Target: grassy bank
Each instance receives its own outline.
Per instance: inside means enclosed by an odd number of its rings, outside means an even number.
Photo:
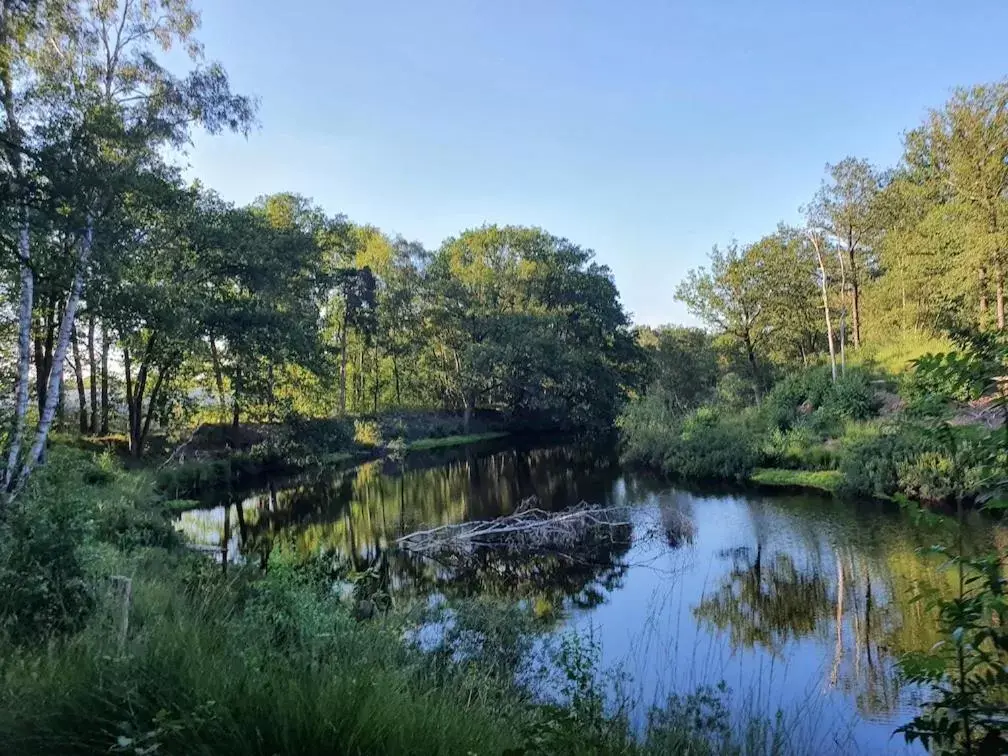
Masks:
[[[510,433],[503,431],[492,431],[476,434],[456,435],[438,438],[426,438],[407,443],[404,447],[406,451],[422,451],[460,446],[480,442],[506,438]]]
[[[0,754],[386,754],[557,754],[743,753],[768,753],[803,752],[799,745],[789,747],[783,724],[755,718],[747,725],[730,724],[725,690],[703,689],[672,698],[653,711],[644,732],[633,732],[625,709],[603,696],[596,648],[576,635],[542,645],[553,626],[537,619],[526,606],[472,600],[435,608],[390,600],[379,580],[356,574],[332,556],[297,557],[281,544],[270,555],[268,571],[231,565],[226,574],[212,561],[185,548],[170,519],[182,502],[163,499],[148,471],[124,471],[113,458],[59,447],[0,526]],[[534,645],[555,680],[553,703],[546,704],[518,682]],[[444,631],[422,650],[409,639],[433,621]],[[380,609],[365,622],[358,619],[364,601]],[[346,599],[332,587],[341,581],[355,586]]]
[[[819,491],[830,494],[835,494],[841,486],[843,481],[842,474],[835,470],[798,470],[775,468],[761,468],[753,471],[748,481],[759,486],[789,489],[805,489]]]

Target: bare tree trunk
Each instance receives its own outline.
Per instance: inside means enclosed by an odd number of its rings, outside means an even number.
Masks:
[[[747,329],[743,337],[743,341],[746,349],[747,359],[751,371],[753,383],[753,389],[756,403],[759,404],[761,400],[760,382],[757,362],[752,342],[749,331]]]
[[[841,308],[840,323],[840,344],[841,366],[841,376],[845,375],[845,370],[846,364],[845,360],[846,324],[846,307]],[[837,249],[837,257],[840,265],[841,277],[841,301],[843,301],[843,294],[847,289],[846,272],[843,257],[839,249]],[[852,297],[856,303],[856,292]]]
[[[71,337],[72,350],[79,406],[79,428],[81,434],[86,434],[88,430],[88,417],[87,398],[83,376],[83,368],[79,346],[77,329],[74,327]]]
[[[988,305],[986,277],[986,269],[981,266],[978,271],[979,285],[979,299],[980,321],[980,325],[983,326],[985,321],[988,310]]]
[[[852,240],[850,239],[849,254],[851,281],[852,320],[853,332],[853,344],[855,349],[859,349],[861,345],[860,316],[860,296],[858,274],[856,267],[856,258]]]
[[[213,367],[219,402],[221,419],[223,421],[226,417],[226,400],[224,388],[222,368],[219,353],[216,344],[214,336],[211,335],[209,341]]]
[[[139,456],[135,450],[136,436],[136,429],[134,397],[134,390],[132,376],[132,363],[130,351],[128,347],[124,345],[122,350],[123,355],[126,395],[129,449],[134,456]]]
[[[52,363],[62,366],[75,319],[84,278],[91,253],[92,237],[92,223],[89,217],[84,237],[81,243],[74,277],[70,292],[60,325],[59,335]],[[16,495],[26,482],[33,468],[41,457],[46,444],[55,412],[55,405],[62,377],[62,370],[52,370],[47,389],[47,401],[40,419],[34,442],[26,459],[13,495]]]
[[[846,338],[846,311],[842,309],[840,317],[840,336],[839,340],[840,346],[840,364],[841,368],[840,372],[841,376],[845,376],[846,372],[845,346]]]
[[[102,341],[101,366],[101,424],[100,431],[103,436],[109,434],[109,397],[108,364],[109,352],[110,348],[108,332],[103,324],[101,337]]]
[[[30,263],[29,230],[26,210],[20,230],[18,250],[19,256],[20,288],[18,339],[18,374],[16,392],[15,409],[10,438],[10,445],[4,477],[4,491],[9,492],[15,480],[25,433],[26,418],[29,399],[30,365],[31,361],[31,325],[33,304],[34,278]]]
[[[90,431],[93,435],[97,434],[99,429],[98,410],[97,383],[96,379],[98,371],[97,367],[95,347],[95,317],[92,313],[89,318],[87,339],[89,366],[90,394],[91,403],[90,412]]]
[[[821,276],[820,284],[824,310],[825,321],[833,383],[837,378],[837,373],[834,340],[828,294],[828,276],[825,267],[824,262],[819,243],[815,235],[810,233],[809,236],[816,254]]]
[[[232,388],[233,401],[232,402],[232,428],[236,430],[239,428],[240,414],[239,393],[241,389],[241,377],[242,373],[240,368],[236,368],[234,385]]]
[[[1005,326],[1004,280],[1002,268],[1000,262],[997,262],[995,266],[996,300],[996,308],[997,326],[998,330],[1004,330]]]
[[[60,373],[60,378],[56,410],[55,427],[61,430],[65,427],[66,400],[65,379],[66,360],[58,366]]]

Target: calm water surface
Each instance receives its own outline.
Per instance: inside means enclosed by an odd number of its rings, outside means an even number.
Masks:
[[[621,470],[611,457],[563,445],[540,448],[488,445],[433,455],[416,455],[269,485],[264,490],[236,498],[230,505],[184,514],[178,526],[196,543],[229,561],[252,560],[265,564],[273,541],[281,536],[305,550],[335,549],[363,567],[382,557],[398,535],[425,526],[501,516],[534,494],[546,508],[559,509],[581,502],[630,506],[634,540],[570,560],[543,557],[516,564],[487,563],[461,573],[428,564],[399,560],[393,579],[398,590],[449,595],[490,594],[528,601],[539,612],[561,616],[557,631],[575,628],[592,633],[601,646],[604,666],[621,666],[640,701],[661,703],[670,693],[724,681],[732,691],[731,705],[737,713],[789,711],[821,752],[906,753],[907,749],[892,729],[912,716],[918,696],[894,674],[894,656],[910,649],[928,650],[938,638],[933,622],[909,597],[924,581],[944,582],[914,549],[927,542],[900,513],[879,504],[858,505],[809,496],[684,490],[647,476]],[[691,519],[697,531],[692,545],[672,545],[659,534],[675,510]]]

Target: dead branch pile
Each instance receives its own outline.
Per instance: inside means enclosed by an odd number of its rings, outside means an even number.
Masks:
[[[570,553],[607,543],[630,544],[632,527],[624,508],[604,508],[592,506],[584,502],[575,507],[557,512],[549,512],[537,507],[538,501],[533,497],[521,503],[513,514],[495,519],[450,524],[412,533],[397,539],[396,544],[400,549],[419,555],[439,560],[452,560],[463,559],[483,549],[502,549],[514,553]]]

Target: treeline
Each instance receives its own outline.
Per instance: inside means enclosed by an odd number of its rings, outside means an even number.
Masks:
[[[186,185],[173,157],[188,144],[192,130],[248,132],[255,123],[257,101],[232,92],[224,69],[206,61],[196,37],[200,17],[188,1],[164,4],[120,0],[104,3],[31,1],[3,4],[0,14],[0,144],[3,325],[8,349],[0,362],[15,396],[3,407],[8,414],[3,488],[15,494],[43,453],[54,422],[92,434],[126,431],[132,453],[140,455],[153,428],[205,420],[233,423],[423,407],[457,410],[467,418],[477,408],[496,409],[515,422],[564,427],[605,426],[614,417],[639,355],[609,272],[589,251],[540,229],[487,226],[448,239],[435,251],[325,211],[295,192],[266,196],[247,207],[235,207],[199,184]],[[180,77],[164,66],[165,55],[173,48],[185,49],[193,67]]]
[[[971,329],[1001,330],[1005,329],[1005,276],[1008,251],[1008,81],[957,90],[949,100],[904,137],[904,153],[897,167],[883,169],[851,156],[829,166],[821,187],[802,210],[806,222],[800,227],[780,226],[773,232],[750,244],[733,243],[713,250],[708,267],[693,270],[677,289],[677,296],[698,319],[731,342],[735,350],[733,372],[746,381],[757,400],[783,370],[825,359],[841,369],[849,350],[875,349],[902,339],[916,341]]]

